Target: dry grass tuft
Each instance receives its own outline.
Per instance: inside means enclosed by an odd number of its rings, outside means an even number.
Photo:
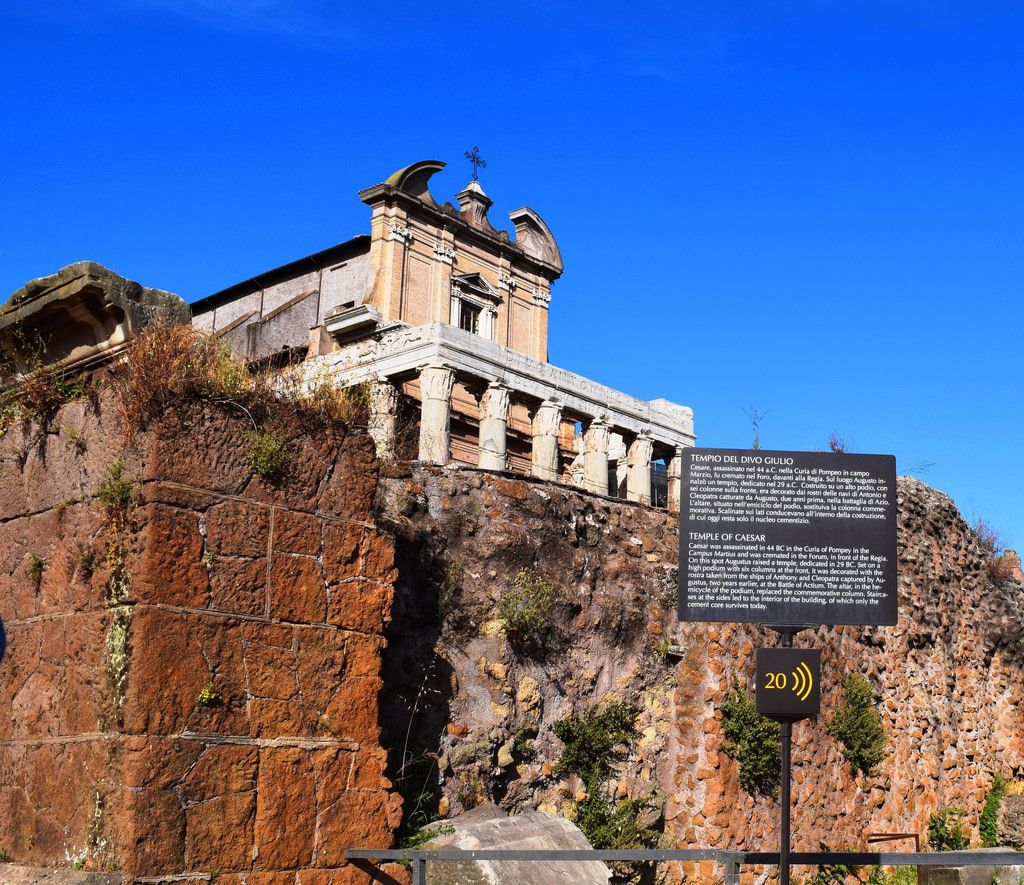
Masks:
[[[118,395],[126,435],[130,437],[165,412],[174,401],[184,396],[233,400],[250,397],[254,392],[254,381],[243,364],[235,359],[224,342],[188,325],[156,324],[147,328],[126,351],[124,361],[111,378],[111,386]]]
[[[247,414],[256,432],[261,432],[258,424],[284,402],[295,408],[298,415],[346,425],[365,423],[369,408],[368,388],[364,385],[343,389],[337,389],[327,369],[311,378],[302,364],[279,370],[268,368],[253,370],[234,356],[225,341],[188,325],[157,324],[146,329],[126,352],[124,362],[113,375],[110,385],[118,395],[126,436],[130,437],[160,416],[178,399],[190,397],[237,406]]]

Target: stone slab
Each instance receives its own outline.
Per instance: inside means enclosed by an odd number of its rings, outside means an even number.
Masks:
[[[508,817],[495,805],[487,803],[439,825],[442,834],[420,847],[424,850],[445,848],[529,850],[552,849],[587,849],[591,847],[583,833],[571,822],[559,816],[540,812],[530,812]],[[611,875],[609,868],[600,861],[569,862],[460,861],[427,863],[427,885],[444,885],[455,882],[465,885],[606,885]]]
[[[1012,849],[1005,849],[1009,855],[1008,860],[1019,860],[1017,864],[998,865],[933,867],[920,867],[919,882],[923,885],[998,885],[1018,885],[1024,876],[1024,857]],[[979,849],[987,852],[994,849]]]

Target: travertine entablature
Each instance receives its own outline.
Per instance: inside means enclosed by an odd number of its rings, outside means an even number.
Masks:
[[[82,369],[111,358],[144,327],[158,318],[173,322],[189,322],[189,306],[177,296],[161,290],[143,287],[94,262],[82,261],[64,267],[58,273],[31,281],[16,291],[0,309],[0,361],[16,375],[29,371],[37,362],[56,367]]]

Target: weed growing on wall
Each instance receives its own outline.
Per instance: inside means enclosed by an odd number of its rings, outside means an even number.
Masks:
[[[43,573],[45,565],[45,558],[37,552],[30,553],[27,569],[28,576],[37,594],[39,593],[41,586]]]
[[[86,392],[86,381],[80,376],[74,376],[40,366],[17,380],[17,385],[0,396],[0,437],[12,427],[23,422],[38,421],[46,428],[60,407],[67,402],[84,396]]]
[[[158,323],[148,326],[125,353],[123,364],[110,382],[118,396],[125,435],[129,438],[160,416],[179,398],[190,395],[211,399],[231,399],[247,397],[252,391],[253,381],[244,364],[233,357],[226,342],[186,325]]]
[[[984,807],[979,818],[979,830],[982,846],[987,847],[996,847],[999,843],[999,815],[1003,799],[1006,795],[1007,783],[1003,776],[997,773],[993,780],[992,786],[986,794]]]
[[[108,576],[106,592],[107,604],[111,607],[112,618],[106,640],[106,667],[115,713],[119,717],[124,702],[128,671],[130,629],[132,608],[129,604],[131,578],[126,561],[127,536],[132,524],[132,510],[136,496],[136,484],[124,475],[124,463],[120,458],[108,465],[104,480],[95,496],[105,513],[108,538],[106,553]]]
[[[523,568],[517,573],[510,588],[505,591],[499,602],[499,615],[504,622],[506,633],[513,645],[525,646],[548,626],[549,617],[557,601],[557,593],[552,583],[531,568]]]
[[[16,366],[11,359],[0,359],[0,437],[18,423],[38,421],[47,429],[55,414],[63,404],[86,394],[90,384],[84,376],[46,365],[46,341],[38,334],[30,336],[20,329],[20,322],[15,329],[14,336],[22,365]]]
[[[223,704],[223,697],[217,692],[213,683],[207,683],[198,694],[196,698],[196,705],[202,707],[215,707]]]
[[[365,422],[369,407],[369,389],[365,384],[339,390],[329,369],[324,368],[312,376],[305,365],[276,369],[272,366],[250,366],[235,357],[225,341],[188,325],[157,323],[146,328],[126,351],[123,364],[110,382],[119,399],[125,434],[129,439],[182,398],[191,397],[232,407],[245,414],[259,433],[259,420],[280,401],[289,401],[307,415],[346,425]]]
[[[751,796],[777,797],[781,762],[781,743],[778,723],[758,713],[753,695],[741,688],[737,679],[733,691],[722,704],[722,729],[726,739],[721,750],[729,757],[738,761],[740,768],[740,784]]]
[[[291,457],[285,437],[275,431],[254,431],[246,433],[247,451],[247,461],[252,472],[263,479],[272,480],[278,479],[283,475]]]
[[[852,673],[845,677],[842,684],[842,700],[828,726],[829,732],[844,745],[844,755],[850,765],[851,772],[854,776],[859,772],[868,777],[886,755],[886,736],[875,703],[874,693],[870,682],[860,674]]]
[[[117,532],[127,527],[127,519],[129,511],[134,499],[136,490],[135,483],[124,476],[124,464],[122,459],[117,459],[108,466],[103,482],[97,491],[96,496],[108,518],[111,529]]]
[[[951,851],[964,850],[969,847],[969,838],[966,830],[962,823],[964,812],[956,807],[945,807],[931,814],[929,820],[928,831],[928,845],[931,850],[938,851]]]

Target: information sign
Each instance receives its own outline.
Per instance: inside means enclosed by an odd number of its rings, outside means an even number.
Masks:
[[[816,715],[820,709],[820,649],[805,649],[776,647],[756,649],[756,667],[755,688],[757,712],[767,717],[782,721],[794,721]]]
[[[896,624],[896,488],[894,456],[695,448],[683,450],[680,513],[679,617],[684,621],[745,622],[779,625],[847,624],[890,625]]]

